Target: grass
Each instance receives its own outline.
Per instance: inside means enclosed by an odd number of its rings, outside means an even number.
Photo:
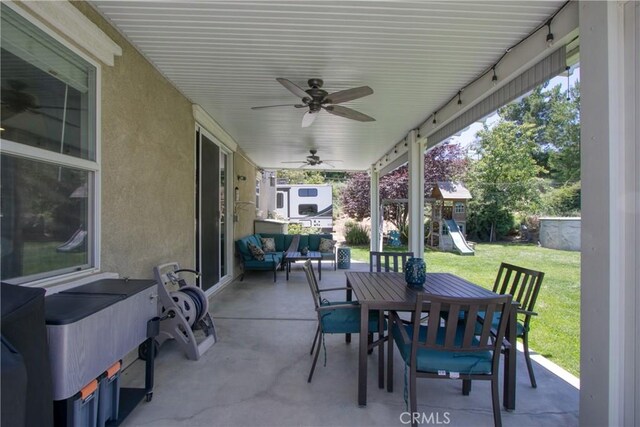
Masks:
[[[65,242],[25,242],[24,247],[24,262],[22,275],[26,276],[34,274],[82,265],[87,263],[87,252],[59,252],[55,249]]]
[[[538,316],[533,318],[530,336],[530,346],[533,350],[556,363],[574,375],[579,376],[580,296],[580,253],[548,249],[526,244],[497,243],[499,244],[476,244],[476,256],[460,256],[456,254],[429,250],[424,253],[428,272],[447,272],[455,274],[481,286],[492,289],[500,262],[504,261],[527,268],[545,272],[545,276],[536,305]],[[369,247],[352,247],[351,254],[352,259],[367,262],[369,258]],[[401,247],[386,250],[407,250]]]

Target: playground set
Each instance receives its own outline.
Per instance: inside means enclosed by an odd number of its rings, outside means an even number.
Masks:
[[[474,255],[475,251],[470,247],[465,238],[466,230],[467,201],[473,197],[465,186],[461,183],[451,182],[446,182],[437,182],[431,194],[431,211],[430,232],[427,240],[427,244],[432,247],[444,251],[453,252],[457,252],[461,255]]]

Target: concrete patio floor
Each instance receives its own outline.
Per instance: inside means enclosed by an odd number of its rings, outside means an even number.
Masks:
[[[286,282],[284,272],[279,272],[277,282],[273,283],[271,273],[249,272],[243,282],[236,281],[211,299],[210,309],[217,328],[218,342],[197,361],[189,361],[173,342],[164,343],[156,360],[154,397],[150,403],[141,402],[122,426],[401,426],[408,418],[403,396],[404,370],[399,354],[395,350],[394,393],[377,388],[377,355],[372,354],[368,366],[368,403],[366,407],[357,406],[357,339],[346,345],[343,336],[331,335],[326,336],[326,366],[321,352],[312,383],[306,381],[312,360],[309,353],[316,326],[316,318],[310,293],[301,265],[292,266],[290,280]],[[507,426],[578,426],[578,389],[535,362],[538,389],[531,389],[523,357],[518,354],[517,409],[512,412],[502,411],[502,423]],[[418,381],[418,410],[430,417],[430,424],[446,424],[454,426],[491,426],[493,422],[489,382],[475,381],[470,396],[461,396],[461,381],[423,379]],[[122,386],[142,386],[144,377],[144,362],[137,361],[122,374]],[[345,286],[344,270],[334,271],[324,264],[321,287]],[[368,270],[368,264],[351,263],[351,270]],[[344,300],[344,292],[339,292],[328,299]]]

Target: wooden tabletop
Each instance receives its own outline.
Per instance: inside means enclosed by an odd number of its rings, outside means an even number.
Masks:
[[[452,274],[446,273],[427,273],[425,283],[421,289],[407,286],[403,273],[376,272],[346,272],[347,285],[352,288],[357,300],[366,304],[371,308],[376,308],[388,310],[410,310],[414,308],[417,293],[424,293],[442,296],[471,298],[494,297],[494,293]]]

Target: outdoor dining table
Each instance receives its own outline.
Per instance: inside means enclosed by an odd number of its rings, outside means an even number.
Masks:
[[[369,310],[398,311],[409,312],[415,310],[416,296],[419,292],[442,296],[468,298],[495,297],[495,293],[450,273],[427,273],[425,283],[421,289],[407,286],[403,273],[383,272],[346,272],[347,287],[346,296],[348,302],[352,300],[354,293],[361,309],[361,327],[359,339],[358,400],[359,406],[365,406],[367,397],[367,370],[368,336],[367,326],[369,322]],[[504,352],[504,373],[503,404],[506,410],[515,410],[516,354],[516,339],[517,303],[513,303],[505,338],[512,344]],[[379,387],[384,388],[383,375],[380,375]],[[388,383],[388,390],[391,391],[391,385]],[[351,336],[347,336],[348,342]]]

